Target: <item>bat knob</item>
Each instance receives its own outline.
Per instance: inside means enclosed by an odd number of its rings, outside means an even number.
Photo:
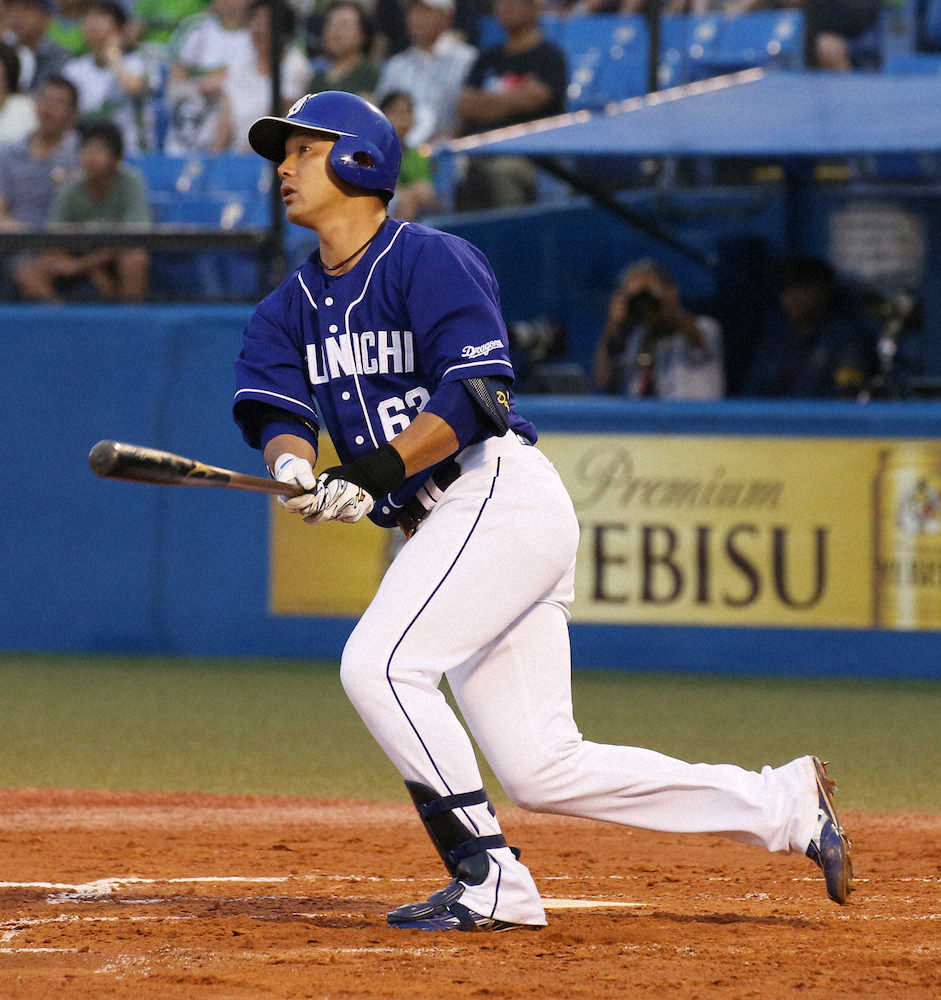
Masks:
[[[118,458],[118,451],[117,442],[110,440],[101,440],[92,447],[88,457],[90,467],[98,476],[107,477],[116,470]]]

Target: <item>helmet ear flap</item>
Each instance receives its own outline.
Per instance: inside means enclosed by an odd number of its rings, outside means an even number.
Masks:
[[[331,166],[340,178],[350,184],[368,189],[376,189],[381,186],[377,183],[384,160],[378,148],[371,142],[361,137],[341,136],[336,141],[331,149],[329,158]]]

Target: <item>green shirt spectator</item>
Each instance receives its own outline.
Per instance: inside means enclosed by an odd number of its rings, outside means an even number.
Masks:
[[[117,168],[112,184],[103,197],[94,197],[88,189],[84,178],[79,178],[65,184],[57,191],[50,210],[49,222],[54,223],[149,223],[152,218],[146,184],[140,174],[132,168],[122,163]]]
[[[57,192],[50,210],[50,224],[71,224],[78,228],[92,224],[106,228],[127,223],[150,224],[151,215],[146,186],[141,176],[122,162],[123,144],[120,130],[113,123],[101,120],[85,126],[80,158],[82,172],[78,179],[67,183]],[[56,302],[66,297],[92,297],[107,301],[138,301],[146,296],[149,283],[149,256],[145,248],[110,248],[105,233],[95,240],[92,249],[75,252],[55,249],[46,252],[17,271],[17,284],[23,298],[31,301]]]
[[[353,0],[334,0],[326,10],[322,34],[323,58],[316,61],[311,92],[318,93],[329,90],[343,91],[371,99],[379,80],[379,67],[369,58],[375,34],[373,22],[361,5]]]
[[[364,59],[348,72],[333,79],[329,78],[326,68],[319,68],[314,74],[311,85],[311,93],[318,93],[328,90],[342,91],[363,96],[372,94],[378,82],[379,76],[379,69],[373,62]]]
[[[437,196],[432,181],[432,164],[425,148],[409,146],[404,139],[414,126],[414,101],[409,93],[402,91],[391,91],[381,100],[380,109],[387,117],[398,135],[402,149],[402,160],[394,196],[388,210],[393,217],[410,221],[434,211],[438,206]]]
[[[419,182],[432,182],[432,171],[429,157],[416,148],[407,147],[403,149],[398,183],[407,186]]]
[[[59,14],[52,20],[47,32],[47,38],[64,48],[72,57],[83,54],[88,51],[87,45],[82,28],[82,24],[85,12],[86,0],[59,0],[58,5]]]
[[[138,0],[132,5],[130,25],[131,37],[138,42],[162,46],[168,43],[178,25],[184,20],[192,15],[201,13],[207,5],[207,0]]]

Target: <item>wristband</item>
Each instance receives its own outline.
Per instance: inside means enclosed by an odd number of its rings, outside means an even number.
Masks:
[[[343,479],[366,490],[375,499],[392,492],[405,481],[405,464],[398,452],[391,444],[385,444],[379,448],[363,455],[351,462],[325,470],[326,481],[337,479]]]

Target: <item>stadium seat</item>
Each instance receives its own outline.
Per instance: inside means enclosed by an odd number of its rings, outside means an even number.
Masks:
[[[598,109],[610,102],[637,96],[647,91],[647,72],[648,32],[644,18],[636,15],[594,15],[588,17],[572,19],[566,23],[562,41],[569,67],[568,105],[570,109]]]
[[[187,193],[207,190],[206,158],[201,156],[183,157],[167,156],[161,153],[147,153],[134,157],[128,158],[128,164],[142,173],[151,192],[172,192]]]
[[[803,30],[803,15],[798,9],[774,12],[759,12],[727,19],[720,34],[719,59],[724,71],[748,68],[754,66],[772,66],[783,69],[792,69],[800,67],[802,60]]]
[[[660,44],[658,77],[660,87],[664,89],[685,84],[688,80],[688,60],[687,56],[690,18],[682,16],[666,16],[661,19],[660,28],[661,37]]]
[[[715,75],[714,66],[719,57],[720,36],[725,18],[718,13],[688,17],[687,42],[685,54],[687,69],[685,76],[687,82],[697,81]]]
[[[690,79],[699,79],[759,66],[787,69],[799,68],[802,63],[803,29],[803,14],[796,10],[770,11],[727,17],[711,15],[693,19],[688,49],[691,66]]]
[[[207,157],[205,161],[206,179],[207,187],[212,190],[219,189],[232,192],[263,193],[270,191],[272,180],[272,172],[271,165],[254,153],[227,153],[222,155]]]

